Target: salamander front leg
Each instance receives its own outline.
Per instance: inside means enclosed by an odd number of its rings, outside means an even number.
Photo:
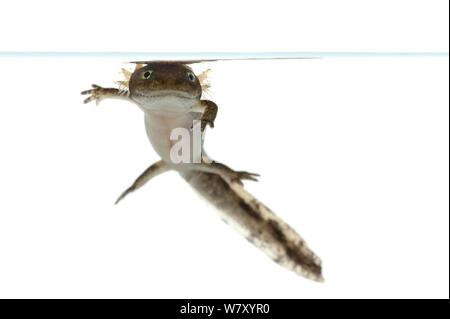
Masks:
[[[201,120],[201,131],[202,133],[205,129],[207,124],[208,125],[212,128],[214,127],[214,121],[217,115],[218,109],[217,105],[213,102],[208,100],[200,100],[199,103],[194,106],[191,110],[193,112],[201,113],[200,122]]]
[[[85,104],[91,102],[91,101],[95,101],[97,105],[104,99],[109,98],[113,98],[124,99],[134,103],[130,98],[129,95],[129,91],[127,90],[122,90],[115,88],[104,88],[99,86],[95,84],[92,84],[92,89],[86,90],[81,92],[82,95],[91,95],[85,99],[84,102]]]

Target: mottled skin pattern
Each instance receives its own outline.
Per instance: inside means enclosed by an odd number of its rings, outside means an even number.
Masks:
[[[312,280],[322,281],[321,261],[307,246],[305,242],[294,230],[254,197],[243,189],[242,179],[255,180],[259,175],[242,171],[235,171],[223,164],[209,159],[203,151],[201,163],[173,163],[170,152],[174,142],[169,139],[171,131],[177,128],[189,129],[192,138],[193,120],[201,120],[201,133],[207,126],[214,127],[214,120],[217,114],[217,106],[213,101],[201,100],[202,88],[198,79],[189,67],[179,62],[144,62],[145,66],[134,71],[129,82],[129,90],[120,90],[113,88],[104,88],[93,84],[93,89],[81,92],[90,95],[84,102],[94,101],[98,102],[105,98],[118,98],[125,99],[135,104],[145,112],[147,134],[152,145],[162,159],[152,165],[118,198],[117,203],[130,193],[142,186],[152,178],[169,170],[176,170],[191,186],[202,197],[213,206],[224,221],[243,235],[250,242],[259,248],[280,265]]]
[[[227,224],[230,219],[237,224],[233,226],[245,236],[248,241],[265,251],[273,260],[281,265],[293,270],[299,274],[313,280],[322,281],[320,259],[313,254],[307,247],[304,241],[285,223],[275,216],[263,214],[263,210],[270,211],[267,207],[255,199],[249,200],[243,196],[244,190],[238,185],[231,185],[226,182],[219,175],[201,172],[187,172],[181,174],[197,192],[216,207],[221,212],[226,212],[226,217],[222,218]]]

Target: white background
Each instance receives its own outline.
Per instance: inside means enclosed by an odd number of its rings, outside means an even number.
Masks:
[[[115,207],[114,199],[150,164],[158,159],[146,138],[141,112],[133,105],[117,101],[105,101],[99,106],[83,104],[79,92],[92,84],[109,85],[116,80],[123,61],[108,59],[0,59],[0,132],[0,297],[207,298],[355,298],[432,297],[448,298],[449,284],[448,167],[449,161],[448,58],[352,58],[289,61],[213,62],[211,98],[220,106],[215,128],[207,133],[207,153],[234,168],[261,173],[260,183],[247,183],[248,189],[294,227],[323,260],[325,284],[310,282],[276,265],[214,215],[174,172],[159,177]],[[448,51],[448,1],[317,1],[307,4],[299,2],[186,2],[78,2],[71,4],[43,1],[19,2],[4,4],[0,12],[0,50],[159,51]]]

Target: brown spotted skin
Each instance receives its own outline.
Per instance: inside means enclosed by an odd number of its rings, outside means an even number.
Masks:
[[[243,234],[247,240],[262,250],[277,263],[309,279],[323,282],[321,263],[320,259],[308,248],[304,240],[289,226],[274,214],[265,206],[246,192],[238,185],[230,184],[218,175],[209,173],[193,171],[181,174],[191,186],[195,190],[218,210],[223,220],[228,224],[233,224],[235,229]]]

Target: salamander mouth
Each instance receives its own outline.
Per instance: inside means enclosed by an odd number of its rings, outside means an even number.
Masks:
[[[172,90],[162,90],[160,91],[155,91],[144,94],[137,92],[133,92],[133,95],[141,97],[150,98],[162,98],[173,97],[185,99],[194,99],[197,97],[194,95],[184,91]]]

